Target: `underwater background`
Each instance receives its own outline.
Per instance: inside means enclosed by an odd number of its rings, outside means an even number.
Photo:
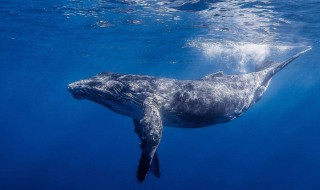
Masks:
[[[22,190],[78,189],[87,190],[118,189],[217,189],[221,190],[234,189],[265,189],[320,190],[320,53],[320,0],[291,0],[287,1],[265,0],[216,0],[46,0],[0,0],[0,190]],[[257,64],[269,61],[283,61],[307,47],[313,48],[289,65],[274,77],[264,97],[241,117],[231,122],[206,128],[194,129],[164,128],[162,140],[158,150],[161,173],[160,180],[149,174],[141,185],[136,179],[137,166],[140,155],[139,140],[134,132],[132,119],[114,113],[100,105],[87,101],[77,101],[67,91],[67,84],[106,71],[183,79],[198,79],[208,74],[222,70],[229,75],[253,72]]]

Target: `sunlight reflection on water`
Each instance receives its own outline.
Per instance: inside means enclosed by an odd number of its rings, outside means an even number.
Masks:
[[[249,72],[253,66],[267,60],[272,60],[271,56],[283,57],[282,60],[288,58],[286,54],[290,51],[305,46],[300,44],[298,45],[286,40],[290,34],[285,35],[282,39],[283,34],[279,32],[279,28],[287,26],[293,22],[282,17],[281,13],[275,10],[273,2],[267,0],[263,1],[252,0],[242,1],[228,0],[230,1],[217,1],[195,0],[190,1],[180,0],[165,1],[145,0],[119,0],[97,1],[69,0],[69,4],[60,7],[66,17],[90,17],[94,19],[92,26],[111,30],[124,25],[134,25],[150,29],[148,32],[152,34],[154,26],[160,26],[170,31],[170,27],[175,26],[189,32],[191,36],[183,38],[185,47],[193,49],[196,51],[201,51],[203,56],[211,60],[216,58],[220,63],[213,61],[214,64],[224,64],[226,69],[230,69],[234,72],[243,73]],[[158,36],[154,34],[154,39]]]

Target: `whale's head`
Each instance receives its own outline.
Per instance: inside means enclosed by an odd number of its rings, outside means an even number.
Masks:
[[[108,107],[112,109],[112,108],[121,106],[125,101],[125,85],[118,79],[119,75],[114,73],[103,73],[87,79],[77,81],[69,84],[68,87],[68,91],[72,94],[74,98],[79,99],[87,99],[98,103]]]

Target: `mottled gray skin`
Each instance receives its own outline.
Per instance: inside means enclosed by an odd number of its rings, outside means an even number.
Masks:
[[[138,179],[141,183],[150,169],[158,178],[160,174],[159,167],[159,162],[156,154],[156,150],[160,142],[162,134],[162,126],[178,127],[185,128],[196,128],[209,126],[230,121],[238,117],[259,100],[266,90],[272,77],[277,72],[306,51],[306,50],[294,56],[285,62],[274,64],[257,72],[239,75],[225,75],[221,72],[215,73],[198,80],[178,80],[166,78],[160,78],[149,76],[109,73],[103,73],[88,79],[79,81],[69,84],[68,89],[76,99],[87,99],[101,104],[117,113],[133,118],[135,129],[141,140],[141,145],[142,153],[138,170]]]

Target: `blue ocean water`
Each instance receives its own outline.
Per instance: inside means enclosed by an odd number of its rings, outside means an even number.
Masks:
[[[32,1],[0,0],[0,9],[0,189],[7,190],[30,189],[34,190],[55,189],[193,189],[267,189],[320,189],[320,124],[319,120],[320,66],[319,62],[320,38],[320,0],[263,1],[179,0],[63,0]],[[73,99],[66,89],[68,83],[106,71],[136,74],[143,74],[181,79],[196,79],[219,70],[234,74],[253,72],[256,64],[266,61],[281,61],[309,46],[313,49],[295,61],[274,77],[269,88],[261,101],[239,118],[226,124],[198,129],[164,128],[162,141],[158,150],[161,168],[161,179],[148,175],[146,181],[141,184],[136,181],[136,170],[140,153],[138,136],[134,133],[131,119],[114,113],[97,104]]]

